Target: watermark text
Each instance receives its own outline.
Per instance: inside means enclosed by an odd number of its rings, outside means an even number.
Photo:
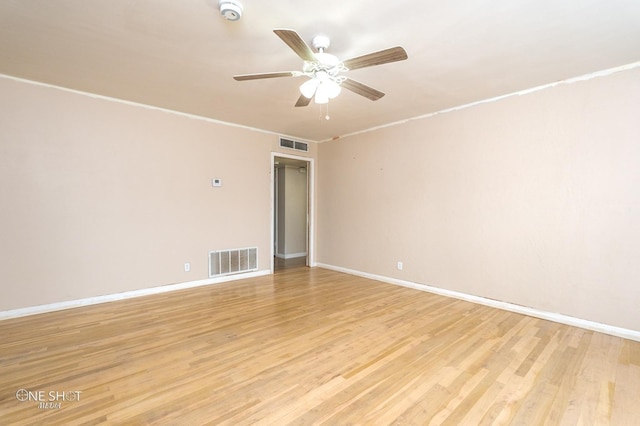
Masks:
[[[33,402],[37,403],[37,407],[41,409],[58,409],[62,408],[64,402],[73,402],[80,401],[82,391],[76,390],[65,391],[55,390],[51,390],[47,391],[43,390],[30,390],[22,388],[15,392],[15,396],[18,401],[23,402]]]

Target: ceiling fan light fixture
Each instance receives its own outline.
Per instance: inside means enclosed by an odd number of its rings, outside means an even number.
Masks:
[[[325,49],[329,47],[330,41],[326,36],[316,36],[312,43],[317,52],[313,51],[309,45],[304,41],[296,31],[288,29],[273,29],[274,33],[295,53],[303,60],[302,71],[273,72],[253,74],[236,75],[232,77],[238,81],[284,77],[294,77],[305,76],[310,78],[299,86],[300,95],[294,107],[306,107],[314,97],[317,104],[325,104],[340,94],[342,86],[354,93],[374,101],[384,97],[384,93],[364,84],[346,77],[341,74],[350,70],[380,65],[407,59],[406,51],[400,46],[389,48],[341,61],[334,55],[325,53]],[[219,0],[220,5],[228,3],[236,4],[237,0]]]
[[[311,78],[302,84],[299,89],[300,89],[300,93],[304,96],[309,99],[311,99],[316,91],[317,88],[320,83],[319,80],[315,79],[316,78]]]
[[[324,91],[329,99],[333,99],[339,95],[341,91],[341,86],[334,81],[329,79],[330,80],[323,81],[321,85]]]
[[[328,95],[321,85],[320,85],[316,91],[314,100],[316,104],[326,104],[330,101]]]

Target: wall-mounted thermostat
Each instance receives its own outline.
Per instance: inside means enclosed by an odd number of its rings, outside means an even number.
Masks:
[[[222,180],[217,178],[214,178],[211,180],[213,188],[214,187],[221,187],[222,185]]]

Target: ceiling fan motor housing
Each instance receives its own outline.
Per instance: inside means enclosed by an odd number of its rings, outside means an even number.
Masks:
[[[236,21],[240,19],[242,15],[243,10],[242,5],[239,1],[235,0],[219,0],[219,5],[220,11],[223,17],[230,21]]]
[[[324,35],[317,35],[317,36],[313,38],[312,43],[313,47],[317,50],[319,51],[326,50],[330,45],[330,38]]]

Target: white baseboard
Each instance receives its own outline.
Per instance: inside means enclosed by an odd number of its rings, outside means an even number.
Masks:
[[[277,258],[284,259],[289,259],[293,258],[306,257],[308,253],[304,252],[302,253],[285,254],[277,253],[276,256]]]
[[[257,277],[270,274],[271,270],[261,270],[253,272],[233,275],[203,280],[180,283],[136,290],[121,293],[98,296],[83,299],[60,302],[56,303],[23,308],[5,311],[0,311],[0,320],[20,317],[91,305],[138,297],[209,285],[249,278]]]
[[[573,317],[557,313],[550,312],[510,303],[467,294],[403,280],[358,271],[317,262],[316,266],[348,274],[362,277],[432,293],[509,311],[568,325],[640,342],[640,331],[633,330],[609,325]]]

